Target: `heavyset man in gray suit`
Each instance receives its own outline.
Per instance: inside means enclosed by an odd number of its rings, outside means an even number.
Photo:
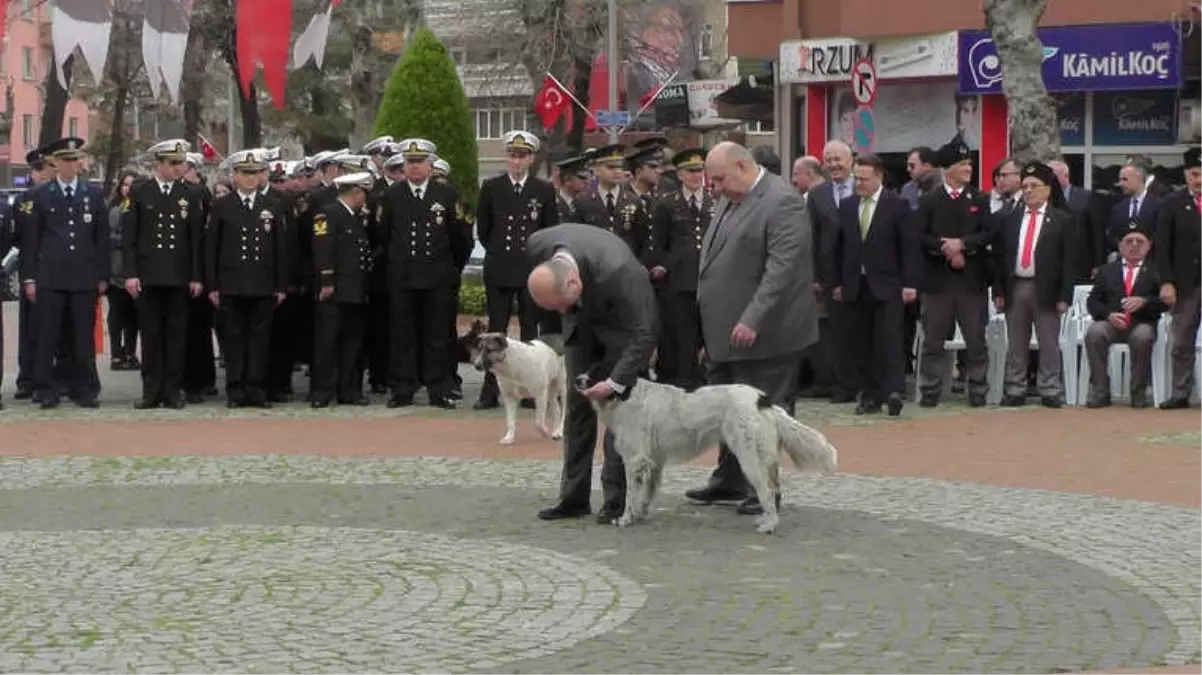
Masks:
[[[589,513],[592,466],[596,443],[598,420],[588,398],[601,400],[635,385],[639,373],[647,369],[657,343],[658,321],[656,300],[647,270],[620,236],[593,225],[567,223],[531,233],[526,244],[527,254],[536,266],[527,280],[531,297],[540,307],[561,313],[568,384],[564,444],[564,465],[559,502],[537,514],[544,521],[583,516]],[[601,478],[604,500],[597,522],[611,523],[623,514],[625,506],[625,475],[621,458],[615,451],[612,433],[604,433],[604,459]],[[576,376],[596,369],[608,378],[582,393],[574,388]]]
[[[709,384],[745,384],[759,388],[774,403],[789,406],[802,350],[818,340],[816,301],[809,288],[814,281],[811,219],[802,197],[784,181],[758,165],[746,148],[726,141],[712,148],[705,163],[715,194],[721,195],[703,245],[697,294],[706,353],[711,364]],[[761,512],[733,455],[722,446],[718,465],[706,487],[685,492],[688,498],[703,502],[740,501],[739,513],[756,514]]]

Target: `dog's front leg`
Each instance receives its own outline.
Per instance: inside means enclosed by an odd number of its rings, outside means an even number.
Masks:
[[[552,436],[553,439],[562,439],[566,414],[566,403],[567,399],[566,378],[561,374],[549,393],[550,402],[548,408],[548,424],[554,424]]]
[[[546,437],[551,435],[551,431],[547,424],[547,414],[548,398],[545,390],[535,396],[535,416],[536,427],[542,436]]]
[[[642,492],[644,488],[644,483],[640,475],[639,461],[632,458],[624,462],[626,485],[626,497],[623,515],[616,522],[617,526],[625,527],[635,523],[637,512],[637,505],[642,499]]]
[[[519,400],[509,395],[503,395],[502,399],[505,413],[506,429],[504,436],[500,439],[499,443],[503,445],[513,444],[516,436],[516,425]]]

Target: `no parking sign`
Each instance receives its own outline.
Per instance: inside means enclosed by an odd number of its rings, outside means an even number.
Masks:
[[[861,106],[855,112],[853,122],[853,150],[858,153],[873,152],[875,145],[875,117],[872,108]]]

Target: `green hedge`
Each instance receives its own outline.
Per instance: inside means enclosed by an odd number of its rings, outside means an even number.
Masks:
[[[459,295],[459,314],[465,316],[486,317],[485,289],[480,279],[465,278],[462,284]]]
[[[448,162],[451,170],[449,180],[458,192],[469,213],[474,214],[478,189],[478,152],[473,114],[452,58],[445,47],[430,30],[423,28],[414,35],[391,75],[375,119],[375,136],[392,135],[398,142],[406,138],[424,138],[436,144],[438,156]]]

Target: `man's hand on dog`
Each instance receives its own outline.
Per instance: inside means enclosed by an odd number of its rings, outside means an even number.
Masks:
[[[614,390],[607,381],[601,381],[585,389],[580,393],[589,399],[599,401],[607,399],[614,394]]]

